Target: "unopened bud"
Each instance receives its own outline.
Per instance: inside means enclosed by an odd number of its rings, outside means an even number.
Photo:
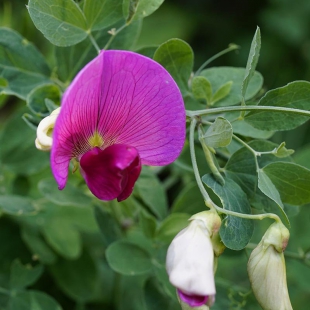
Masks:
[[[205,211],[192,216],[190,225],[181,231],[174,239],[170,245],[167,253],[166,266],[170,281],[177,289],[180,300],[192,307],[198,307],[204,305],[210,306],[214,303],[215,297],[214,268],[214,253],[211,238],[219,229],[222,221],[215,211]]]
[[[285,261],[283,252],[287,244],[289,237],[289,230],[281,223],[274,223],[269,227],[258,246],[252,251],[248,264],[248,273],[253,291],[256,298],[264,310],[292,310],[291,303],[289,297],[286,279],[286,272]]]

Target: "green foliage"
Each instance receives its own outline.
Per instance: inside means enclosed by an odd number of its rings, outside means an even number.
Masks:
[[[306,81],[296,81],[284,86],[267,92],[261,99],[258,104],[260,106],[271,106],[287,108],[292,108],[305,110],[309,110],[310,106],[309,104],[310,100],[310,83]],[[257,111],[251,112],[245,117],[245,120],[257,129],[268,130],[289,130],[301,125],[309,119],[305,116],[293,115],[291,113],[279,112],[275,112],[271,113],[262,111]]]
[[[230,144],[232,137],[233,132],[232,127],[229,121],[224,118],[218,117],[215,121],[208,129],[202,138],[203,138],[207,146],[214,148],[224,147]]]
[[[270,212],[280,217],[288,227],[291,222],[292,232],[288,253],[292,252],[304,265],[287,260],[288,280],[294,308],[302,309],[300,299],[307,306],[308,300],[302,294],[309,291],[308,270],[303,269],[308,262],[307,220],[308,208],[298,207],[310,203],[309,147],[299,150],[294,157],[298,165],[291,158],[294,150],[285,147],[285,136],[275,132],[293,129],[305,123],[309,118],[310,82],[296,81],[264,93],[262,74],[256,71],[261,44],[259,27],[255,33],[250,49],[246,67],[212,66],[211,57],[206,70],[193,72],[201,60],[195,50],[195,55],[190,45],[181,39],[164,38],[145,47],[141,40],[136,46],[144,17],[151,15],[163,4],[164,0],[85,0],[81,1],[45,0],[29,0],[28,9],[31,19],[40,32],[49,40],[48,44],[41,44],[43,38],[28,21],[23,21],[13,5],[11,16],[7,0],[0,15],[0,21],[18,20],[17,27],[23,26],[23,36],[8,28],[0,28],[0,101],[1,115],[0,140],[0,309],[7,310],[113,309],[118,310],[189,309],[186,303],[177,303],[175,289],[170,283],[166,272],[165,259],[169,243],[186,226],[191,215],[208,209],[196,181],[201,175],[210,199],[218,206],[222,221],[220,237],[227,249],[219,259],[216,277],[217,295],[214,309],[258,309],[258,305],[249,291],[245,270],[248,254],[247,249],[259,241],[266,227],[264,221],[258,221],[255,230],[253,220],[225,214],[226,209],[248,216]],[[168,70],[181,90],[186,105],[188,120],[196,119],[200,127],[206,129],[202,136],[194,135],[194,143],[199,172],[194,171],[187,140],[181,156],[169,167],[144,167],[131,197],[122,202],[102,202],[91,195],[79,173],[70,174],[66,188],[59,192],[49,169],[49,154],[37,151],[34,146],[35,130],[40,120],[60,105],[62,95],[77,73],[103,49],[134,50],[155,60]],[[290,147],[295,147],[296,136],[307,141],[307,128],[302,126],[286,144]],[[8,96],[13,95],[25,101],[27,109],[20,109],[18,100]],[[182,20],[183,30],[190,31],[193,23]],[[206,145],[211,156],[206,158],[200,142]],[[42,51],[43,55],[24,36],[31,38]],[[152,38],[156,31],[153,26],[148,28]],[[223,185],[214,177],[215,173],[224,180]],[[240,112],[240,106],[251,109]],[[286,108],[301,109],[297,113]],[[174,21],[169,10],[168,19]],[[190,12],[186,12],[186,18],[190,18]],[[270,138],[277,143],[266,140]]]
[[[16,95],[22,99],[26,99],[31,90],[38,86],[49,82],[50,70],[45,60],[36,47],[16,32],[10,29],[4,28],[0,28],[0,94]]]
[[[218,92],[224,94],[224,96],[216,101],[215,104],[217,106],[228,106],[235,105],[241,102],[242,98],[242,94],[241,89],[244,77],[246,74],[246,69],[242,68],[226,67],[215,67],[201,71],[201,76],[205,77],[210,83],[213,91]],[[251,79],[248,83],[248,86],[245,95],[245,100],[248,100],[252,98],[259,92],[262,87],[263,82],[263,78],[261,74],[255,71]],[[223,89],[220,91],[221,87]]]
[[[242,97],[245,97],[248,85],[251,79],[255,73],[255,69],[258,62],[261,45],[261,36],[259,27],[257,27],[251,46],[245,73],[244,80],[243,80],[241,89]]]
[[[190,77],[193,67],[193,52],[190,46],[185,42],[179,39],[171,39],[159,46],[154,55],[153,59],[165,67],[172,76],[178,85],[183,95],[187,94],[188,88],[188,81]]]
[[[122,1],[118,0],[106,0],[102,1],[94,0],[85,0],[83,9],[87,22],[88,29],[90,29],[94,31],[103,29],[112,25],[118,21],[123,17]]]
[[[209,174],[202,177],[203,181],[220,199],[224,209],[246,214],[251,213],[251,208],[245,193],[242,190],[237,183],[227,177],[225,180],[225,185],[221,185]],[[234,250],[241,250],[247,245],[253,235],[254,225],[253,221],[228,215],[222,222],[220,233],[221,239],[225,246]]]
[[[26,102],[27,102],[27,105],[31,111],[35,114],[39,116],[47,116],[50,112],[48,108],[45,103],[46,98],[47,99],[55,103],[59,103],[58,104],[59,107],[60,97],[60,89],[54,84],[48,84],[40,86],[39,86],[35,88],[28,94]]]
[[[77,3],[72,0],[65,1],[59,0],[29,0],[28,7],[30,16],[35,25],[51,43],[60,46],[70,46],[79,43],[87,37],[87,26],[85,17]]]
[[[149,254],[142,248],[136,245],[124,240],[120,240],[110,245],[107,249],[106,255],[109,265],[114,271],[124,275],[129,275],[131,276],[143,274],[150,272],[152,265]]]

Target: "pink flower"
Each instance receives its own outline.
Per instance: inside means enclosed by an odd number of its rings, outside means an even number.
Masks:
[[[174,161],[180,153],[185,139],[185,110],[181,94],[175,82],[166,70],[153,60],[135,53],[126,51],[111,51],[102,51],[98,56],[82,69],[65,92],[62,101],[61,110],[54,127],[51,160],[52,171],[60,189],[65,187],[68,175],[68,169],[71,158],[75,158],[79,161],[81,172],[91,192],[101,200],[111,200],[116,198],[120,201],[128,198],[141,171],[141,165],[165,165]]]

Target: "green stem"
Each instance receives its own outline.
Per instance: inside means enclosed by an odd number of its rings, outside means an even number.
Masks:
[[[106,50],[107,50],[114,39],[118,34],[120,32],[129,25],[125,24],[123,25],[118,29],[116,31],[115,28],[111,30],[112,32],[111,31],[111,36],[110,38],[103,49]]]
[[[100,53],[100,48],[97,43],[93,36],[92,35],[90,31],[88,35],[89,37],[91,42],[95,48],[98,54]]]
[[[261,111],[282,112],[286,112],[310,117],[310,111],[307,111],[299,109],[281,107],[267,106],[252,106],[248,105],[250,106],[238,106],[222,107],[210,109],[191,111],[187,110],[186,113],[187,116],[193,118],[191,117],[206,115],[214,114],[218,114],[227,112],[240,111]]]
[[[200,66],[200,68],[196,71],[195,76],[198,76],[205,67],[213,61],[223,55],[234,50],[236,50],[240,48],[238,45],[232,44],[226,49],[218,53],[210,58]]]
[[[195,129],[197,124],[197,120],[194,116],[191,120],[190,129],[189,139],[190,147],[190,152],[193,169],[196,181],[202,195],[205,201],[206,206],[212,209],[212,208],[216,209],[219,213],[234,216],[241,218],[257,220],[262,220],[266,218],[270,218],[275,220],[277,222],[281,222],[280,218],[276,214],[270,213],[252,215],[254,214],[245,214],[232,211],[219,207],[212,201],[203,184],[200,176],[196,159],[194,143],[194,137]]]
[[[261,153],[260,153],[256,151],[245,142],[241,139],[235,135],[233,133],[233,138],[240,143],[250,151],[254,156],[254,157],[256,168],[257,173],[260,168],[259,167],[259,166],[257,158],[257,156],[261,156]]]
[[[203,149],[205,156],[207,162],[212,173],[217,181],[222,185],[226,184],[224,179],[220,173],[216,165],[215,165],[213,156],[210,150],[206,144],[203,137],[204,133],[201,125],[200,124],[198,128],[199,134],[199,139]]]
[[[193,169],[197,184],[203,197],[205,201],[207,206],[208,206],[213,203],[211,199],[206,191],[202,182],[201,179],[199,172],[195,153],[195,146],[194,137],[195,129],[197,124],[197,120],[196,118],[192,118],[190,126],[189,142],[190,144],[190,152]]]

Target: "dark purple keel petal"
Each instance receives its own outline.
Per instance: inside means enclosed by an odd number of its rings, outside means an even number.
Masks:
[[[119,202],[129,197],[133,190],[134,185],[140,174],[141,170],[141,164],[138,151],[134,147],[118,144],[114,144],[103,150],[99,148],[93,148],[82,156],[80,160],[81,172],[91,192],[99,199],[108,201],[116,198]]]
[[[208,296],[194,295],[189,295],[185,293],[180,290],[177,290],[180,298],[183,302],[187,303],[189,306],[194,307],[198,307],[203,305],[206,304],[208,300]]]

